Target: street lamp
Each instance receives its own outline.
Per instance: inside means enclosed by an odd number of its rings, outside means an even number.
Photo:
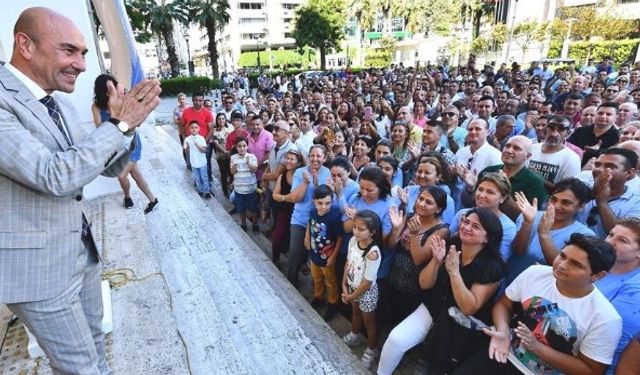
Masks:
[[[565,60],[568,56],[570,39],[572,26],[573,22],[578,20],[575,18],[570,18],[566,20],[568,23],[568,28],[566,36],[564,41],[563,42],[561,53],[561,58]]]
[[[189,43],[190,36],[188,30],[185,29],[183,32],[183,36],[185,40],[187,45],[188,63],[188,67],[189,77],[193,76],[193,63],[191,60],[190,50]]]
[[[262,73],[261,63],[260,56],[260,51],[259,47],[260,39],[260,34],[255,34],[254,37],[256,41],[257,60],[257,65],[259,73]]]
[[[517,1],[519,0],[515,0],[514,3],[513,10],[513,14],[511,26],[509,31],[509,35],[506,52],[505,61],[508,64],[511,42],[512,42],[514,26],[515,26],[516,13]]]

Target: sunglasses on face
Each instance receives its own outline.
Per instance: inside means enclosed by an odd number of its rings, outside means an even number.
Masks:
[[[444,117],[452,117],[457,116],[457,114],[453,112],[443,112],[441,115]]]

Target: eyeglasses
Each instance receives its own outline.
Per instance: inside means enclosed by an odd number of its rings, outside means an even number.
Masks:
[[[616,93],[620,90],[610,89],[606,89],[606,92],[611,92]]]
[[[443,117],[452,117],[457,116],[457,114],[453,112],[444,112],[440,115]]]
[[[589,212],[586,222],[588,226],[594,226],[598,223],[597,218],[598,212],[598,208],[597,206],[593,206]]]

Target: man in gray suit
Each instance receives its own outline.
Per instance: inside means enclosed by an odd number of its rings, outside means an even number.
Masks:
[[[71,20],[47,8],[29,8],[19,16],[14,29],[14,44],[11,62],[0,64],[0,218],[0,300],[29,327],[50,360],[50,364],[56,374],[106,374],[111,372],[105,361],[103,337],[101,330],[102,308],[100,289],[100,262],[90,229],[82,210],[82,188],[100,174],[115,176],[128,160],[132,133],[159,103],[160,88],[158,81],[144,81],[125,94],[122,87],[109,86],[109,108],[113,117],[89,133],[77,120],[72,108],[55,96],[55,91],[73,93],[76,79],[85,69],[86,43],[80,31]]]

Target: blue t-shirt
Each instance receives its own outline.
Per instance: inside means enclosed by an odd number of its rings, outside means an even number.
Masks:
[[[347,203],[351,197],[359,192],[359,185],[356,181],[349,179],[347,183],[343,188],[342,195],[342,199],[334,199],[333,205],[341,209],[341,212],[343,208],[342,206],[347,204]]]
[[[502,225],[503,231],[503,236],[500,247],[500,251],[502,259],[507,263],[511,255],[511,244],[517,232],[515,223],[507,216],[502,213],[498,217]],[[457,233],[459,228],[460,220],[461,216],[465,213],[471,209],[468,208],[459,210],[451,222],[449,228],[451,234]]]
[[[640,268],[624,274],[608,274],[603,278],[595,282],[596,287],[600,290],[611,303],[622,318],[622,335],[614,354],[612,365],[608,369],[606,374],[614,374],[619,360],[622,353],[631,340],[640,333]]]
[[[436,185],[440,188],[447,194],[446,201],[447,205],[445,209],[442,213],[442,218],[443,222],[447,223],[451,223],[455,215],[455,204],[453,199],[451,196],[449,187],[446,185]],[[414,211],[414,206],[420,191],[420,186],[416,185],[411,185],[404,188],[407,194],[407,198],[406,213],[411,215]]]
[[[291,218],[291,224],[300,226],[306,228],[311,210],[314,208],[312,199],[314,188],[313,180],[308,186],[303,199],[299,202],[295,203],[293,212]],[[298,168],[294,173],[292,184],[291,191],[295,191],[298,186],[304,183],[303,171],[310,173],[309,166]],[[318,184],[325,184],[330,178],[330,170],[322,165],[318,171]]]
[[[319,267],[325,267],[327,264],[327,259],[336,251],[340,251],[335,249],[335,244],[338,238],[344,235],[344,230],[341,218],[342,216],[339,209],[335,207],[331,207],[330,211],[325,216],[319,216],[315,207],[310,213],[309,225],[310,243],[311,247],[309,255],[312,262]]]
[[[390,234],[392,227],[389,211],[389,208],[394,204],[394,200],[390,196],[383,200],[380,199],[373,203],[368,203],[357,194],[351,197],[348,202],[348,206],[356,208],[357,211],[361,211],[367,209],[372,211],[377,214],[381,221],[383,238]],[[389,274],[391,262],[393,258],[394,252],[390,249],[384,248],[383,244],[378,244],[382,251],[382,262],[378,271],[378,278],[386,278]],[[345,222],[349,220],[348,216],[345,213],[342,217],[342,221]],[[352,238],[352,234],[347,237],[345,237],[344,242],[348,243],[348,239]]]
[[[531,235],[526,254],[520,255],[512,253],[511,257],[507,263],[506,280],[507,285],[511,283],[520,273],[530,266],[536,263],[546,265],[547,263],[543,254],[537,230],[544,212],[539,210],[532,224]],[[593,231],[578,221],[574,221],[573,223],[563,228],[555,229],[550,231],[551,238],[556,248],[561,249],[565,246],[565,242],[569,239],[572,233],[578,233],[594,235]],[[517,217],[516,223],[517,233],[525,222],[522,214]]]
[[[607,203],[614,215],[618,218],[628,217],[632,216],[636,217],[640,217],[640,192],[635,192],[628,188],[625,191],[620,197],[611,200]],[[599,238],[604,239],[606,238],[608,234],[603,225],[594,199],[586,204],[582,212],[578,215],[578,220],[584,224],[588,225]],[[591,215],[595,221],[595,225],[589,225],[587,222]]]

